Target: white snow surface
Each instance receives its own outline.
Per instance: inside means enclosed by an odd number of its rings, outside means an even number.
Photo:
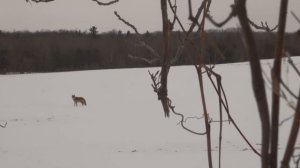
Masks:
[[[189,133],[181,128],[178,124],[180,118],[171,113],[171,118],[165,118],[161,104],[151,86],[151,80],[147,70],[154,72],[160,68],[143,68],[139,69],[99,70],[55,73],[0,75],[0,124],[3,125],[7,122],[6,128],[0,128],[0,166],[7,168],[122,168],[180,168],[187,167],[191,168],[208,167],[206,141],[206,136],[200,136]],[[260,121],[256,104],[253,95],[250,76],[249,63],[215,65],[215,71],[221,75],[224,88],[228,99],[230,112],[238,125],[255,148],[260,152],[261,140]],[[171,67],[169,78],[169,96],[176,107],[176,111],[184,114],[188,117],[203,116],[198,78],[194,66]],[[222,141],[222,168],[229,168],[240,167],[247,168],[260,167],[260,159],[243,140],[232,124],[224,123]],[[210,117],[214,120],[219,120],[218,99],[206,75],[204,81],[207,106]],[[298,95],[300,79],[288,64],[286,59],[283,59],[282,70],[283,79],[287,81],[288,86]],[[216,168],[218,164],[218,145],[219,123],[212,123],[211,128],[212,133],[213,163]],[[279,162],[282,157],[291,125],[291,119],[280,127],[279,156]],[[196,119],[189,119],[186,123],[188,127],[196,131],[203,132],[205,128],[204,121]],[[287,101],[281,100],[281,120],[293,114],[293,110],[287,106]],[[71,96],[72,94],[85,97],[87,101],[87,106],[74,106]],[[270,77],[270,65],[274,62],[271,60],[261,60],[265,74]],[[300,57],[292,57],[296,65],[300,69]],[[270,99],[270,87],[267,87],[268,98]],[[224,112],[224,119],[228,119]],[[296,145],[300,145],[299,138]],[[266,81],[267,86],[271,85]],[[289,96],[290,100],[295,101]]]

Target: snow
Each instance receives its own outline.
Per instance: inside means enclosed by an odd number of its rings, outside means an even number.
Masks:
[[[8,123],[5,129],[0,128],[0,166],[8,168],[86,168],[101,167],[111,168],[124,167],[138,168],[167,167],[173,168],[192,167],[208,167],[207,159],[206,136],[199,136],[188,133],[178,125],[179,118],[171,114],[170,119],[164,118],[163,109],[151,87],[151,80],[147,68],[139,69],[101,70],[55,73],[14,75],[0,75],[0,124]],[[215,71],[222,75],[222,81],[229,103],[230,112],[242,131],[257,150],[260,150],[260,122],[251,87],[250,71],[248,62],[231,64],[217,65]],[[190,66],[172,67],[169,78],[169,95],[176,107],[177,112],[183,113],[187,116],[202,116],[202,108],[198,81],[194,67]],[[234,128],[232,124],[224,123],[222,153],[222,167],[227,168],[238,167],[251,168],[260,166],[260,159],[253,153]],[[209,114],[214,120],[218,120],[218,104],[216,95],[208,79],[205,77],[205,90]],[[283,77],[291,89],[297,94],[300,82],[299,78],[284,59],[283,64]],[[219,123],[212,123],[212,132],[213,162],[216,167],[218,163],[218,137]],[[291,124],[291,120],[280,127],[279,160],[282,156]],[[200,132],[204,130],[204,120],[190,119],[186,124],[192,129]],[[87,101],[87,106],[74,107],[71,95],[84,96]],[[286,101],[282,100],[281,109],[281,120],[293,114],[292,110],[288,107]],[[263,60],[262,64],[265,72],[269,77],[271,60]],[[293,57],[295,64],[300,67],[300,57]],[[150,71],[154,72],[160,68],[151,68]],[[270,96],[270,88],[266,91]]]

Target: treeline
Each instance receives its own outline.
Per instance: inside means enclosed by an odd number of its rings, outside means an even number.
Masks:
[[[124,33],[114,30],[109,32],[98,34],[92,31],[90,32],[70,31],[62,30],[60,31],[24,32],[0,32],[0,73],[19,73],[42,72],[70,71],[77,70],[120,68],[126,68],[156,66],[160,64],[160,59],[154,55],[160,54],[162,46],[162,36],[161,32],[146,33],[141,35],[132,34],[131,32]],[[216,31],[208,31],[206,35],[205,56],[205,63],[224,63],[246,61],[245,50],[243,46],[243,42],[239,30]],[[186,38],[182,32],[172,32],[170,35],[170,53],[173,58],[172,64],[177,65],[187,65],[194,64],[199,51],[199,36],[196,32],[190,36],[190,40],[182,48],[182,43],[184,43]],[[255,37],[260,58],[271,58],[274,54],[275,33],[268,33],[256,32]],[[300,55],[300,37],[299,33],[290,33],[285,36],[286,51],[293,55]]]

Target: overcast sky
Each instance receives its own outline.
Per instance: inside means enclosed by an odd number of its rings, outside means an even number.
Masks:
[[[113,29],[125,32],[131,29],[119,21],[114,14],[115,10],[124,18],[136,26],[141,34],[148,30],[149,31],[157,31],[162,29],[161,22],[160,0],[120,0],[119,3],[109,6],[100,6],[91,0],[55,0],[54,2],[46,3],[28,3],[24,0],[0,0],[0,30],[11,31],[27,30],[31,31],[42,30],[50,30],[67,29],[87,31],[92,26],[96,26],[100,32],[105,32]],[[261,21],[267,21],[270,27],[273,27],[278,21],[279,0],[248,0],[247,4],[249,17],[258,24]],[[233,2],[233,0],[212,0],[211,13],[216,20],[223,20],[231,10],[230,6]],[[300,0],[290,0],[289,3],[287,26],[287,31],[292,32],[300,28],[300,23],[299,25],[289,12],[292,10],[300,17]],[[190,22],[187,19],[187,0],[177,0],[179,8],[178,13],[184,24],[187,28]],[[235,18],[224,27],[226,28],[231,27],[236,28],[240,26]],[[195,10],[201,0],[193,0]],[[214,28],[211,24],[207,24],[205,28],[210,29]],[[106,2],[110,0],[104,0],[101,2]]]

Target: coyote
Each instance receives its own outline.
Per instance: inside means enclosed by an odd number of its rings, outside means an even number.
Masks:
[[[82,106],[85,105],[86,107],[86,100],[82,97],[77,97],[74,95],[72,95],[72,98],[74,102],[74,106],[77,106],[77,103],[80,102]]]

